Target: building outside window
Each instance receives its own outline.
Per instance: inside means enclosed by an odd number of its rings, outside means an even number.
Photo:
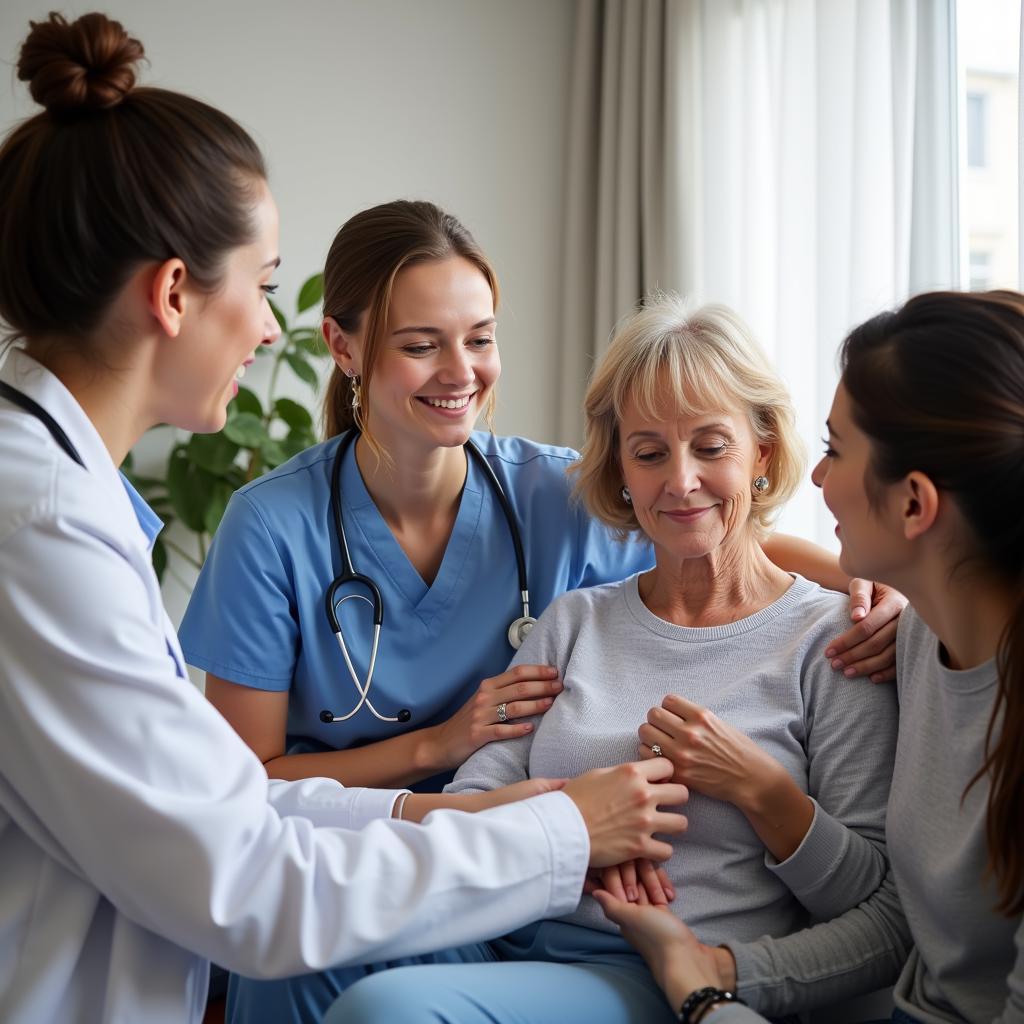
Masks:
[[[966,125],[967,163],[969,168],[982,168],[986,166],[986,116],[987,98],[984,93],[971,92],[966,95]]]
[[[958,78],[961,116],[960,145],[960,233],[962,286],[975,290],[1020,287],[1018,266],[1018,72],[1021,0],[958,0],[957,15]]]
[[[972,291],[984,291],[992,288],[992,260],[991,253],[987,251],[972,249],[969,255],[969,277],[968,288]]]

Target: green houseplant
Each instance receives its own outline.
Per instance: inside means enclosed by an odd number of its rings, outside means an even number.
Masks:
[[[157,576],[162,580],[172,553],[197,569],[203,565],[210,540],[234,491],[318,441],[312,412],[302,403],[277,394],[280,373],[285,364],[314,394],[320,377],[316,364],[328,354],[319,327],[298,322],[321,302],[323,290],[322,273],[309,277],[300,288],[292,323],[272,301],[270,305],[281,328],[281,337],[271,346],[260,346],[256,355],[271,361],[268,383],[262,399],[254,390],[240,385],[237,396],[229,403],[227,422],[220,432],[206,435],[196,434],[175,441],[169,452],[163,475],[149,476],[135,473],[131,453],[122,468],[135,486],[168,526],[176,521],[194,537],[194,551],[168,538],[165,531],[154,543],[153,560]]]

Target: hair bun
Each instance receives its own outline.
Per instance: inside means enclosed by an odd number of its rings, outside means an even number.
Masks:
[[[144,56],[143,44],[127,34],[120,23],[98,13],[87,14],[70,23],[59,13],[50,13],[47,21],[30,22],[31,30],[21,49],[17,70],[19,79],[28,82],[32,98],[49,111],[96,110],[114,107],[131,91],[136,81],[135,66]]]

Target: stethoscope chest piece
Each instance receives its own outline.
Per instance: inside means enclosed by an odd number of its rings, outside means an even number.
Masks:
[[[537,621],[534,617],[527,615],[518,618],[511,623],[508,629],[507,635],[509,643],[513,649],[518,650],[526,639],[533,627]]]

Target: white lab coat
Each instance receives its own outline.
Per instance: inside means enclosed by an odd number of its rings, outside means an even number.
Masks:
[[[92,423],[60,382],[19,350],[9,353],[0,377],[31,396],[59,422],[86,462],[85,471],[63,453],[40,422],[0,399],[0,1020],[8,1024],[79,1021],[176,1023],[202,1018],[210,958],[248,976],[273,977],[318,970],[332,964],[378,961],[494,936],[537,918],[568,913],[578,902],[588,853],[587,834],[574,804],[559,792],[476,815],[437,811],[424,826],[389,820],[396,792],[345,788],[327,779],[269,783],[262,765],[223,719],[187,681],[180,649],[164,610],[148,552],[157,526],[135,509]]]

